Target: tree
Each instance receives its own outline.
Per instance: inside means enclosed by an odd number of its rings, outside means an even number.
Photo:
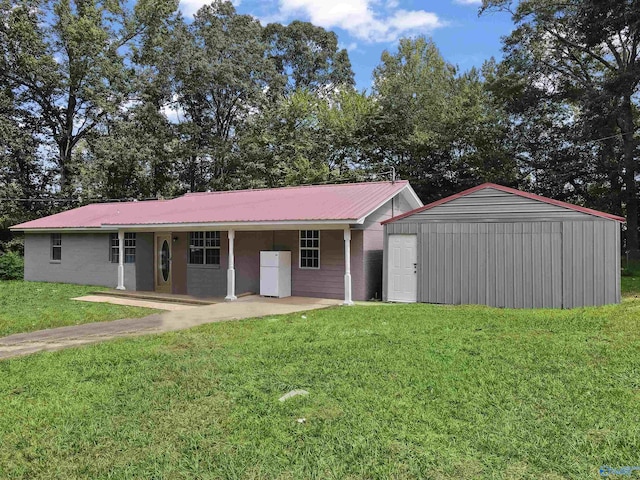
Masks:
[[[189,189],[195,191],[210,188],[224,189],[228,186],[235,167],[231,162],[236,132],[249,117],[260,114],[267,100],[267,93],[270,83],[277,74],[272,63],[266,56],[266,44],[262,39],[262,27],[256,19],[248,15],[238,15],[230,2],[215,2],[198,10],[191,25],[179,21],[167,51],[173,60],[172,75],[176,97],[175,106],[183,115],[178,131],[183,149],[184,166],[182,177]]]
[[[263,32],[263,37],[269,47],[268,53],[281,76],[283,91],[287,94],[300,90],[307,90],[327,94],[337,89],[354,88],[354,77],[347,51],[338,47],[338,41],[335,33],[313,25],[310,23],[295,20],[287,25],[276,23],[267,25]]]
[[[139,0],[132,9],[126,1],[72,0],[35,1],[23,0],[0,0],[0,16],[4,19],[0,24],[0,81],[8,85],[19,103],[42,119],[44,132],[56,147],[56,153],[51,160],[56,164],[59,177],[59,188],[66,193],[72,193],[74,172],[73,159],[74,148],[109,115],[124,107],[130,99],[130,86],[134,71],[131,61],[132,56],[177,7],[176,0]]]
[[[13,236],[8,228],[12,225],[39,215],[49,213],[48,204],[37,201],[46,196],[46,187],[49,179],[46,174],[42,162],[37,159],[37,151],[40,146],[38,135],[40,128],[39,120],[28,111],[22,110],[16,105],[13,93],[9,88],[0,86],[0,251],[5,250],[4,246],[11,240]]]
[[[110,120],[102,131],[91,135],[84,144],[79,145],[78,154],[84,156],[78,163],[82,166],[79,177],[82,187],[83,194],[90,198],[120,199],[129,198],[146,199],[161,196],[171,196],[182,191],[178,187],[174,164],[177,146],[174,130],[167,120],[159,111],[158,105],[148,100],[123,112],[122,116]]]
[[[408,178],[423,200],[428,201],[483,181],[500,181],[511,185],[515,180],[515,164],[504,142],[506,128],[499,107],[492,99],[477,70],[459,76],[456,68],[444,60],[433,41],[419,37],[415,39],[401,39],[396,53],[383,52],[381,64],[374,70],[374,90],[373,97],[378,108],[370,117],[365,141],[372,163],[369,167],[378,171],[394,167],[403,178]]]
[[[619,136],[622,146],[622,155],[618,161],[624,187],[624,203],[627,221],[626,243],[632,255],[640,255],[638,226],[637,147],[637,97],[640,80],[640,5],[637,0],[621,0],[605,2],[598,0],[571,0],[567,2],[557,2],[550,0],[522,0],[514,8],[510,0],[484,0],[482,11],[496,9],[510,12],[517,27],[505,41],[506,61],[511,63],[513,72],[555,92],[556,97],[571,101],[578,107],[577,114],[586,120],[584,126],[593,133],[597,132]],[[615,145],[610,144],[601,149],[609,163],[616,162]],[[613,178],[609,188],[616,188]]]

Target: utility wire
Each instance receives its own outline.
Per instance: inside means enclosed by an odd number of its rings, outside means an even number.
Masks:
[[[157,198],[135,199],[115,199],[93,198],[80,198],[76,199],[70,198],[12,198],[7,197],[3,198],[0,198],[0,201],[7,201],[30,202],[82,202],[87,201],[95,203],[122,202],[147,201],[148,200],[157,200]]]
[[[157,200],[159,198],[153,197],[140,199],[128,198],[109,199],[101,198],[20,198],[3,197],[0,201],[33,202],[74,202],[78,203],[89,202],[97,203],[122,202],[137,202]],[[285,186],[286,187],[294,187],[320,185],[338,184],[353,181],[358,181],[357,177],[342,177],[322,182]],[[395,178],[395,169],[379,173],[375,172],[361,175],[365,178],[370,178],[376,176],[382,176],[392,174]],[[168,197],[163,200],[169,200],[176,197]],[[194,193],[210,193],[208,192],[191,192]],[[228,192],[233,192],[236,190],[225,190]]]

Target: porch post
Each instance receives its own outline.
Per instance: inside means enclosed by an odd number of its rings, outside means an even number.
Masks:
[[[235,274],[234,261],[235,263],[234,254],[234,248],[235,230],[229,230],[228,233],[229,248],[228,257],[227,284],[227,295],[224,299],[228,301],[233,301],[237,299],[235,292]]]
[[[344,285],[344,305],[353,305],[352,296],[352,286],[350,269],[351,265],[350,251],[351,241],[351,230],[348,228],[344,230],[345,266]]]
[[[119,251],[118,257],[119,261],[118,266],[118,283],[116,289],[121,290],[125,290],[124,281],[124,231],[120,230],[118,232],[118,253]]]

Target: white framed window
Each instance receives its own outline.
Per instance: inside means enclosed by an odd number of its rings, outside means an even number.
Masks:
[[[136,233],[126,232],[124,239],[124,263],[135,263],[136,253]],[[109,243],[109,258],[111,263],[119,263],[119,239],[117,233],[111,233]]]
[[[124,239],[124,263],[135,263],[136,257],[136,233],[130,233],[126,232]]]
[[[220,231],[209,231],[207,232],[190,232],[189,237],[189,264],[196,265],[220,265]]]
[[[109,259],[111,263],[119,263],[119,239],[117,233],[111,233],[109,240]]]
[[[61,261],[62,245],[62,237],[60,233],[51,233],[51,260],[57,262]]]
[[[302,269],[320,269],[320,230],[301,230],[299,237],[299,267]]]

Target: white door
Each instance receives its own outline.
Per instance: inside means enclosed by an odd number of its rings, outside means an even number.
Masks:
[[[388,281],[387,288],[388,292],[387,296],[389,301],[400,302],[417,302],[417,235],[389,235],[388,248],[389,253],[388,264]]]

